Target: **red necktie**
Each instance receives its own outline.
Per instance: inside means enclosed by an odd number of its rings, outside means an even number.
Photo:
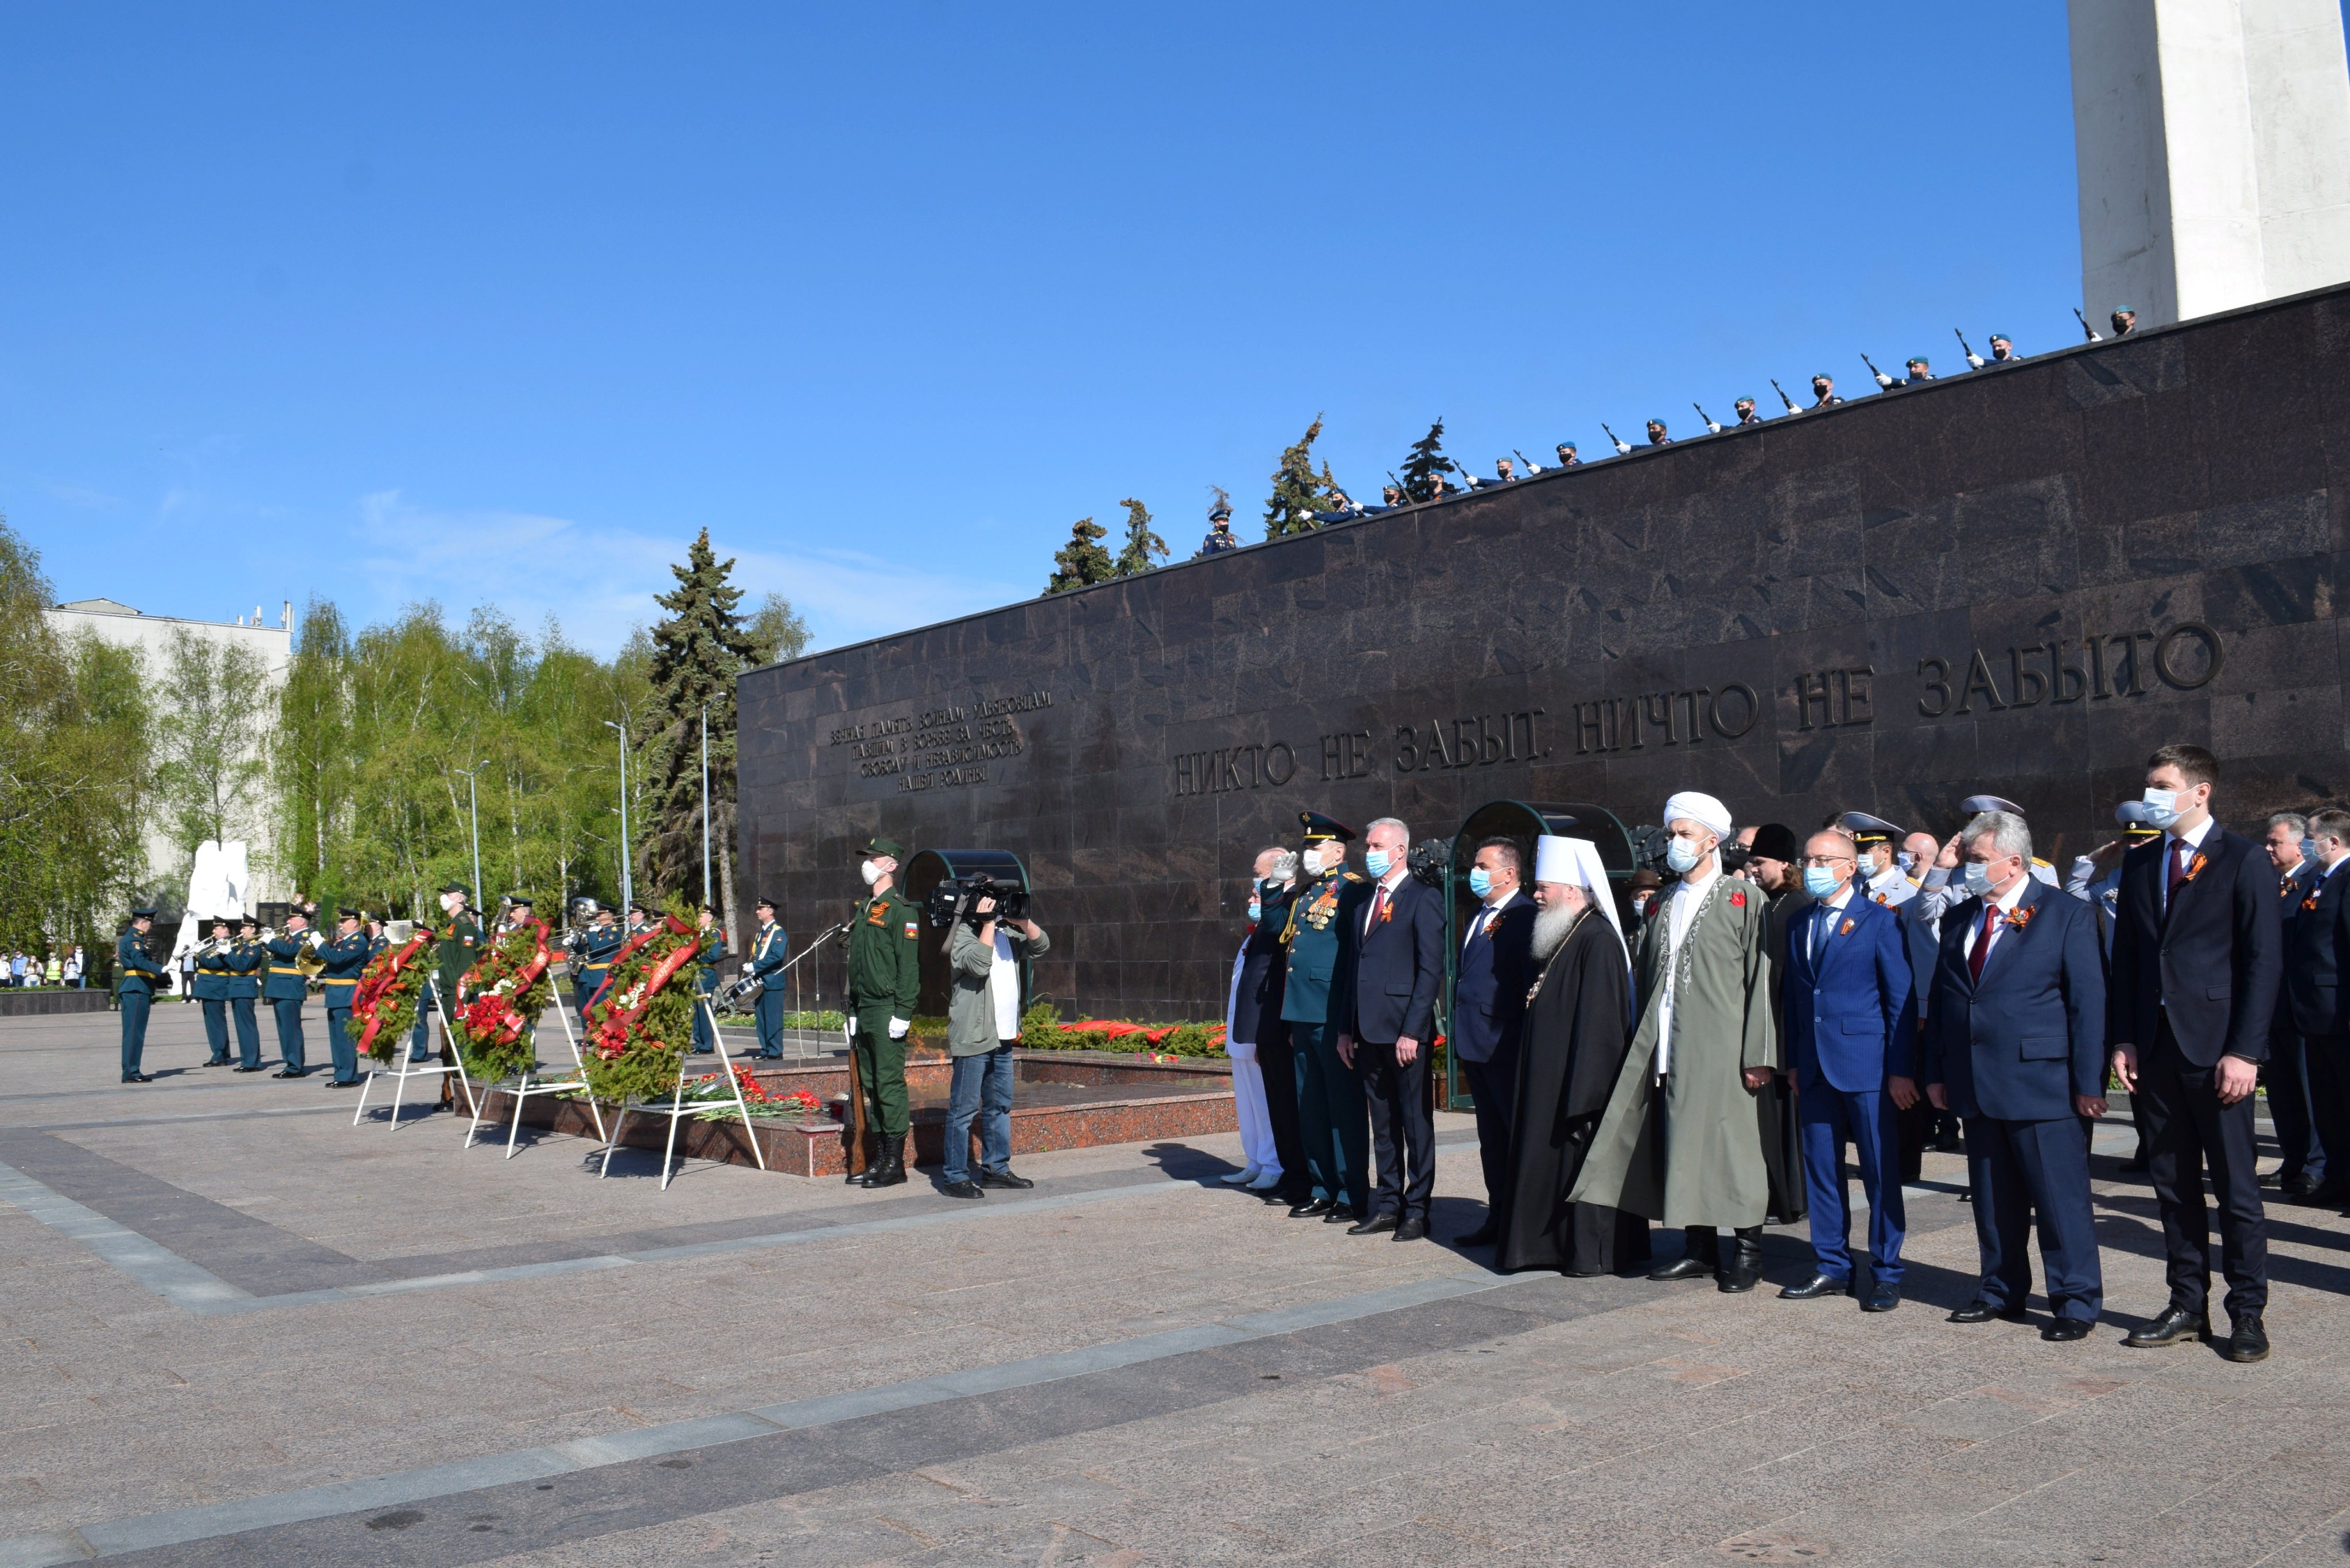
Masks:
[[[2188,841],[2181,837],[2172,839],[2173,851],[2168,859],[2166,892],[2166,914],[2169,905],[2176,898],[2185,880],[2187,853],[2192,847]]]
[[[1970,980],[1979,983],[1982,973],[1998,917],[1997,904],[1986,902],[1983,924],[1969,960]]]
[[[1376,888],[1374,903],[1367,925],[1367,930],[1376,928],[1385,909],[1387,889],[1383,882]]]

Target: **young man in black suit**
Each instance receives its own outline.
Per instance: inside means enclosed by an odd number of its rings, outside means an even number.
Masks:
[[[2264,1216],[2257,1176],[2253,1096],[2282,977],[2282,930],[2274,872],[2256,844],[2218,826],[2210,814],[2217,761],[2200,746],[2164,746],[2148,760],[2145,797],[2162,836],[2124,856],[2113,945],[2107,1033],[2116,1076],[2134,1096],[2144,1095],[2152,1179],[2163,1226],[2171,1300],[2162,1313],[2123,1342],[2133,1346],[2167,1345],[2210,1333],[2207,1220],[2201,1178],[2208,1167],[2218,1204],[2230,1329],[2223,1352],[2231,1361],[2261,1361],[2270,1348],[2262,1323],[2267,1290]]]
[[[1531,955],[1536,908],[1524,892],[1524,849],[1510,837],[1487,838],[1476,850],[1468,886],[1482,906],[1463,925],[1456,976],[1451,1048],[1472,1096],[1488,1205],[1486,1220],[1473,1231],[1453,1238],[1456,1246],[1482,1246],[1499,1241],[1502,1200],[1512,1180],[1511,1153],[1518,1079],[1519,1029],[1538,970]]]
[[[1442,895],[1409,875],[1409,829],[1396,818],[1372,822],[1366,834],[1366,868],[1374,879],[1372,891],[1349,908],[1332,987],[1331,1016],[1338,1054],[1359,1077],[1369,1113],[1378,1179],[1369,1215],[1349,1229],[1349,1235],[1392,1231],[1399,1241],[1425,1238],[1433,1187],[1432,1077],[1434,1012],[1444,972]]]

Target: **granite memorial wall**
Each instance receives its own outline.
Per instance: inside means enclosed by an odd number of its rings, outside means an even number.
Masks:
[[[2350,793],[2339,595],[2350,548],[2350,288],[2336,288],[1700,438],[772,666],[741,678],[741,848],[745,890],[777,897],[796,941],[846,915],[865,837],[881,832],[915,849],[1009,849],[1025,863],[1054,942],[1035,988],[1070,1011],[1158,1020],[1221,1016],[1256,849],[1295,840],[1298,811],[1404,818],[1418,836],[1450,834],[1487,801],[1596,801],[1630,825],[1651,821],[1675,787],[1711,790],[1745,821],[1808,826],[1851,807],[1947,836],[1967,793],[1995,792],[2025,805],[2040,852],[2060,865],[2110,836],[2114,803],[2137,794],[2145,754],[2175,739],[2208,744],[2224,762],[2218,811],[2235,828]],[[843,964],[827,950],[811,980],[837,1003]]]

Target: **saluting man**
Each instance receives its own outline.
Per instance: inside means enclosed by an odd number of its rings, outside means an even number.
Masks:
[[[260,996],[266,957],[259,946],[258,922],[248,916],[240,920],[236,942],[226,953],[224,966],[229,972],[226,993],[239,1046],[239,1061],[234,1072],[248,1073],[262,1071],[262,1050],[256,1015],[256,1003]]]
[[[224,959],[233,927],[229,920],[216,918],[212,923],[213,950],[198,957],[192,995],[201,1003],[210,1053],[205,1066],[230,1064],[227,1007],[230,980]]]
[[[133,909],[130,928],[118,938],[117,956],[119,1004],[121,1012],[120,1082],[143,1085],[152,1078],[140,1071],[145,1033],[153,996],[166,971],[145,952],[143,940],[152,928],[156,910],[151,908]]]
[[[356,990],[371,954],[371,942],[362,927],[363,912],[352,908],[338,909],[338,934],[319,952],[325,962],[322,981],[333,1075],[327,1087],[350,1086],[359,1083],[356,1045],[348,1027]]]
[[[296,1080],[307,1075],[306,1044],[300,1012],[307,995],[307,978],[296,962],[312,937],[307,913],[298,906],[287,911],[286,929],[280,935],[262,944],[268,960],[262,997],[269,1002],[276,1021],[282,1066],[273,1077]]]
[[[780,1058],[785,998],[777,980],[788,956],[786,933],[777,919],[777,907],[771,898],[762,898],[755,906],[759,924],[744,971],[767,981],[754,1006],[761,1055],[770,1058]],[[723,933],[719,934],[718,956],[723,955]]]
[[[585,936],[583,966],[575,984],[575,998],[582,1026],[586,1027],[588,1008],[604,984],[613,961],[626,940],[609,906],[590,905],[591,923]]]
[[[901,1184],[907,1179],[903,1153],[910,1121],[904,1075],[905,1042],[920,995],[920,910],[898,894],[894,878],[904,851],[896,841],[876,836],[866,845],[860,872],[872,895],[858,904],[852,921],[848,971],[854,1058],[869,1122],[881,1137],[881,1155],[855,1183],[870,1188]]]
[[[1346,919],[1361,920],[1370,883],[1346,868],[1346,844],[1357,836],[1354,831],[1318,812],[1302,812],[1305,847],[1301,882],[1291,900],[1284,937],[1287,955],[1281,1018],[1291,1025],[1301,1134],[1311,1191],[1289,1215],[1351,1224],[1368,1217],[1368,1117],[1360,1079],[1339,1056],[1333,1022],[1333,995],[1343,996],[1353,976],[1339,973]]]

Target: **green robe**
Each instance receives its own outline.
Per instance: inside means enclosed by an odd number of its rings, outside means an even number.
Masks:
[[[1636,969],[1643,1014],[1570,1199],[1624,1210],[1671,1226],[1734,1230],[1763,1224],[1768,1204],[1768,1179],[1755,1093],[1743,1086],[1743,1069],[1779,1065],[1766,937],[1767,904],[1758,888],[1717,874],[1707,882],[1675,967],[1670,1067],[1659,1106],[1656,1062],[1670,915],[1663,899],[1642,929]]]

